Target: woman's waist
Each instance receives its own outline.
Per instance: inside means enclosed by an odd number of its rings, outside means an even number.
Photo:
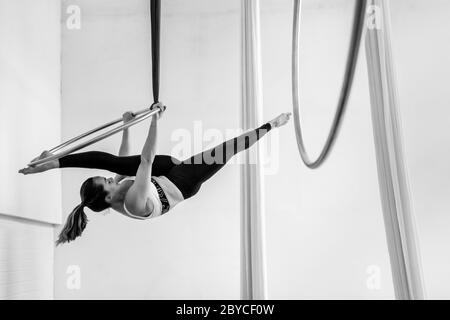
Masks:
[[[156,192],[161,203],[162,207],[162,214],[166,213],[170,209],[172,208],[180,202],[184,200],[181,192],[174,183],[170,181],[167,177],[163,176],[154,176],[150,178],[152,183],[155,186]]]

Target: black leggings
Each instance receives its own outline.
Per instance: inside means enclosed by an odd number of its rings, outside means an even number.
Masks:
[[[197,193],[203,183],[211,177],[217,172],[236,154],[250,147],[271,129],[271,125],[268,122],[260,127],[225,142],[215,147],[193,156],[183,161],[167,155],[156,155],[152,164],[152,176],[165,176],[176,185],[183,195],[184,199],[188,199]],[[94,151],[67,155],[59,159],[59,168],[73,167],[108,170],[117,174],[129,176],[135,176],[141,161],[141,155],[129,156],[117,156],[103,152]]]

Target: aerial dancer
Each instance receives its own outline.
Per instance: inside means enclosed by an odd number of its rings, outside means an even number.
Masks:
[[[103,152],[95,151],[71,154],[38,166],[30,166],[19,171],[24,175],[42,172],[53,169],[72,167],[107,170],[116,173],[115,177],[107,178],[98,176],[89,178],[82,184],[80,191],[81,203],[75,207],[68,217],[66,223],[57,240],[57,244],[69,242],[81,235],[87,224],[87,217],[84,211],[85,206],[97,213],[110,208],[128,217],[136,219],[147,219],[161,216],[181,202],[190,198],[198,192],[203,183],[213,176],[236,154],[250,147],[272,129],[285,125],[290,119],[291,113],[283,113],[274,119],[255,129],[244,133],[217,146],[182,161],[167,155],[156,155],[157,129],[157,123],[165,108],[159,104],[154,105],[162,108],[160,112],[153,116],[145,143],[140,155],[129,156],[129,137],[128,128],[123,131],[122,140],[118,156]],[[123,121],[127,122],[133,120],[133,115],[128,112],[123,115]],[[47,157],[51,154],[45,150],[38,159]]]

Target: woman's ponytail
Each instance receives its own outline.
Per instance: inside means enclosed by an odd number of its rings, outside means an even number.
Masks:
[[[58,240],[56,241],[56,245],[72,241],[81,235],[87,224],[88,219],[84,211],[84,207],[86,206],[82,203],[76,207],[70,214],[67,219],[64,227],[59,236]]]
[[[87,224],[88,220],[83,208],[87,207],[94,212],[100,212],[110,207],[110,204],[106,202],[105,197],[109,194],[104,190],[103,186],[95,182],[96,177],[92,177],[84,181],[80,189],[80,197],[82,201],[70,214],[67,219],[66,223],[56,242],[57,245],[69,242],[74,240],[81,235]]]

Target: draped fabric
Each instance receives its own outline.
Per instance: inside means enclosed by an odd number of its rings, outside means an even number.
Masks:
[[[385,226],[395,292],[397,299],[425,299],[419,249],[413,213],[411,205],[406,166],[404,159],[401,131],[399,108],[397,97],[396,79],[393,63],[390,39],[389,0],[369,0],[367,23],[366,48],[370,89],[373,127],[380,192]]]
[[[152,61],[152,82],[154,103],[159,102],[160,63],[160,32],[161,10],[161,0],[150,0],[151,31],[151,39]]]
[[[266,282],[264,219],[264,183],[260,161],[261,156],[259,146],[255,145],[250,151],[244,153],[246,163],[242,165],[241,172],[241,299],[267,299]],[[242,102],[241,123],[244,130],[257,127],[262,117],[262,81],[260,47],[259,14],[259,0],[241,0],[242,8],[242,90]]]

